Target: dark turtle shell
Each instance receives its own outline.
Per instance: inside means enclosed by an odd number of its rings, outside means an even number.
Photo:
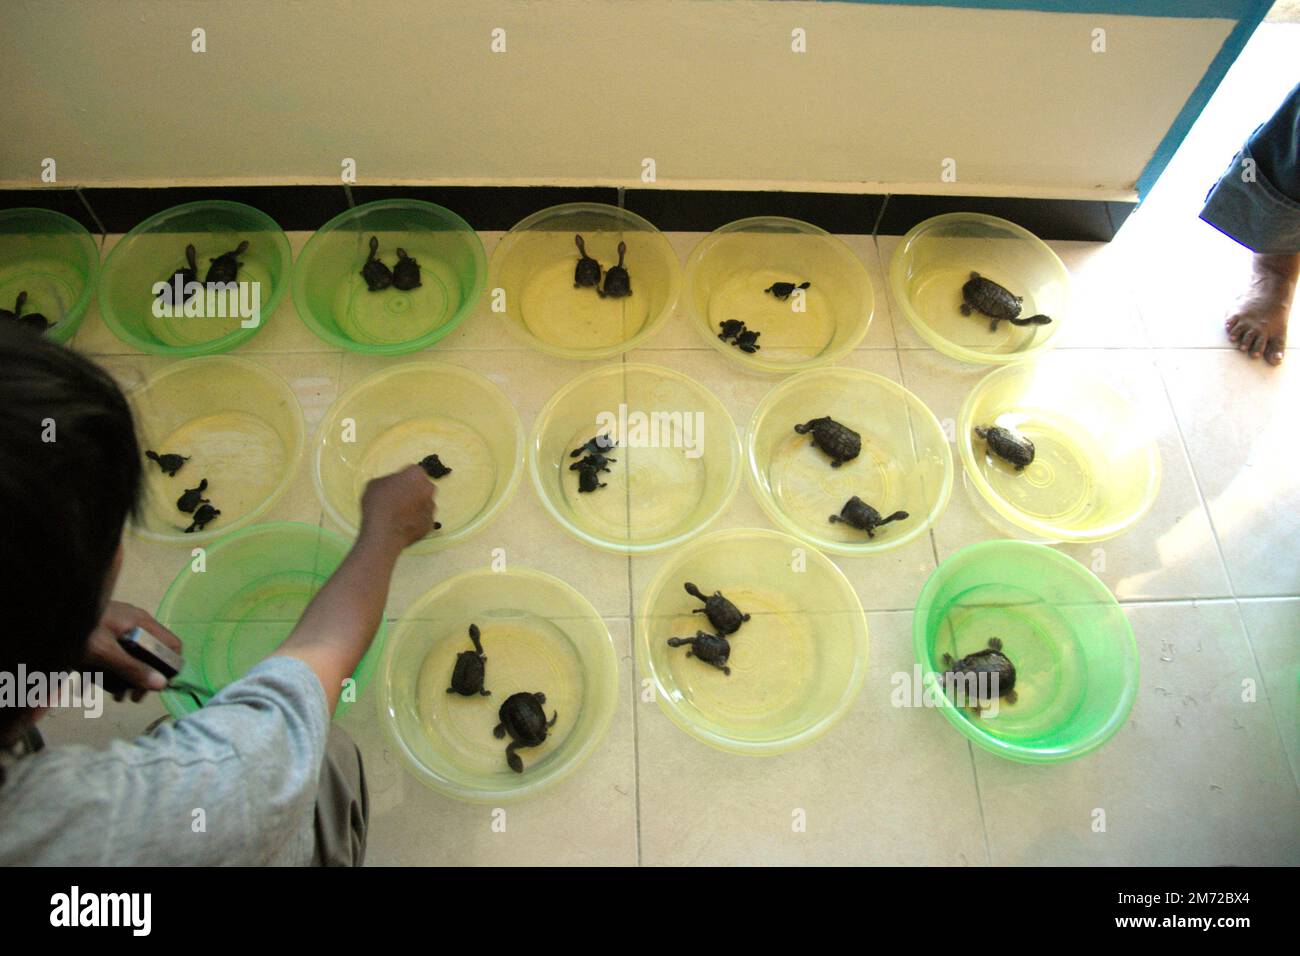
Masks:
[[[488,696],[491,692],[484,689],[485,669],[486,658],[483,653],[479,628],[472,623],[469,628],[469,635],[475,649],[464,651],[457,655],[451,680],[451,686],[447,689],[447,693],[455,693],[464,696]]]
[[[575,243],[580,252],[580,257],[575,267],[574,283],[575,287],[599,287],[601,275],[601,266],[597,260],[587,255],[584,241],[581,235],[575,235]]]
[[[606,487],[606,483],[600,482],[599,477],[599,469],[587,466],[577,468],[579,479],[579,493],[590,493],[601,488]]]
[[[431,454],[424,457],[418,464],[426,473],[431,478],[436,480],[442,478],[451,473],[453,469],[444,465],[437,454]]]
[[[408,255],[403,248],[397,248],[398,260],[392,271],[392,283],[394,287],[402,291],[409,291],[421,286],[421,279],[418,261]]]
[[[757,344],[757,340],[762,333],[752,329],[746,329],[734,338],[733,344],[742,351],[748,354],[752,354],[762,347]]]
[[[829,417],[821,417],[793,427],[798,434],[811,433],[813,443],[831,458],[833,467],[838,467],[844,463],[857,457],[861,450],[861,437],[857,432]]]
[[[881,525],[908,518],[909,514],[904,511],[897,511],[886,517],[882,517],[878,510],[865,502],[859,496],[853,496],[845,504],[838,515],[832,515],[828,518],[831,523],[844,522],[857,529],[866,531],[869,538],[873,538],[875,529]]]
[[[222,513],[210,504],[205,503],[198,506],[193,514],[190,526],[185,529],[186,533],[191,533],[197,530],[202,530],[209,523]]]
[[[793,293],[796,289],[805,290],[809,288],[811,283],[807,281],[800,284],[796,284],[791,282],[777,282],[763,291],[772,294],[777,300],[787,300]]]
[[[1010,429],[999,426],[986,427],[978,425],[974,430],[977,437],[984,439],[992,452],[1015,466],[1016,470],[1020,470],[1033,462],[1035,455],[1035,446],[1031,440]]]
[[[727,665],[732,646],[725,637],[698,630],[695,636],[687,638],[674,637],[667,640],[669,647],[691,646],[687,656],[694,656],[730,675],[730,669]]]
[[[943,660],[946,669],[944,675],[945,681],[973,678],[965,687],[974,692],[979,702],[991,700],[991,696],[984,693],[990,688],[989,681],[996,675],[997,696],[1007,698],[1009,703],[1015,703],[1016,670],[1012,662],[1002,651],[1002,641],[997,638],[990,638],[988,647],[954,661],[950,654],[945,654]],[[988,675],[985,681],[979,681],[980,675]]]
[[[981,276],[976,272],[972,272],[970,278],[962,287],[963,302],[962,310],[963,314],[969,315],[972,309],[998,321],[1017,319],[1022,311],[1023,300],[996,282]]]
[[[145,457],[155,462],[159,467],[161,471],[172,478],[190,457],[172,453],[166,453],[160,454],[152,450],[146,450]]]
[[[554,725],[554,719],[548,723],[543,708],[546,699],[543,693],[516,692],[506,699],[499,709],[498,716],[500,721],[499,730],[503,729],[503,733],[498,737],[508,734],[513,740],[528,746],[537,746],[546,739],[549,726]]]
[[[393,284],[393,274],[387,265],[377,258],[379,243],[377,236],[372,236],[369,243],[369,254],[362,268],[361,273],[369,291],[374,292],[381,291]]]
[[[745,331],[745,324],[742,320],[736,319],[729,319],[719,323],[720,332],[718,338],[724,341],[735,338]]]
[[[208,481],[204,477],[196,488],[186,489],[177,501],[177,509],[185,513],[192,513],[202,504],[208,503],[209,499],[203,498],[202,494],[208,486]]]
[[[228,283],[236,280],[239,268],[244,264],[237,259],[249,248],[249,243],[245,239],[234,249],[210,260],[210,265],[205,278],[205,283]]]
[[[606,272],[604,286],[600,291],[601,297],[626,297],[632,294],[629,273],[623,264],[626,250],[626,243],[621,241],[617,247],[619,256],[617,265],[609,268]]]
[[[735,604],[718,592],[707,596],[692,582],[685,582],[684,588],[688,594],[704,602],[704,608],[695,609],[694,613],[704,613],[716,631],[725,636],[738,630],[742,624],[750,619],[750,615],[741,612]]]

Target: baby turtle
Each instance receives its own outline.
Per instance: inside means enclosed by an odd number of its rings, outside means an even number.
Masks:
[[[687,593],[705,603],[703,608],[695,609],[693,613],[704,613],[716,631],[723,636],[736,632],[743,623],[750,620],[751,615],[740,611],[737,606],[719,592],[707,597],[694,583],[686,582],[683,587]]]
[[[1032,441],[1013,430],[999,426],[976,426],[974,430],[977,437],[986,441],[989,449],[1000,457],[1014,465],[1016,470],[1021,470],[1034,461],[1035,447]]]
[[[175,288],[178,281],[182,290],[183,301],[187,301],[197,293],[197,288],[193,289],[187,288],[193,283],[198,283],[197,253],[194,244],[187,244],[185,251],[187,266],[175,271],[168,283],[169,289],[159,295],[164,296],[170,296]]]
[[[177,501],[177,509],[185,513],[193,513],[202,504],[208,503],[209,499],[203,498],[202,494],[208,486],[208,479],[202,479],[196,488],[186,489]]]
[[[381,291],[393,284],[393,274],[387,265],[377,258],[379,243],[377,236],[372,236],[369,242],[369,254],[363,266],[361,273],[369,291],[374,292]]]
[[[605,276],[604,288],[599,291],[600,297],[626,297],[631,295],[630,277],[623,263],[626,250],[626,243],[621,241],[617,248],[619,253],[618,264],[608,269]]]
[[[811,432],[813,443],[829,456],[833,467],[839,467],[845,462],[855,459],[861,452],[861,437],[857,432],[829,417],[821,417],[793,427],[801,435]]]
[[[186,533],[191,533],[197,530],[203,530],[208,523],[215,519],[221,512],[210,504],[205,503],[198,506],[193,515],[192,523],[185,529]]]
[[[669,647],[691,646],[692,650],[687,653],[687,657],[695,657],[717,668],[729,676],[731,672],[727,663],[731,649],[729,641],[724,637],[697,630],[696,636],[687,638],[673,637],[667,640]]]
[[[225,283],[234,282],[237,277],[238,269],[244,264],[237,259],[249,248],[249,241],[243,240],[235,249],[210,260],[210,265],[205,278],[205,283]]]
[[[498,714],[500,722],[494,730],[494,736],[500,740],[508,734],[513,740],[506,750],[506,757],[509,767],[518,774],[523,772],[523,764],[515,749],[540,746],[547,737],[549,728],[553,727],[558,719],[558,711],[547,723],[543,708],[547,697],[542,693],[519,692],[509,696],[500,707]]]
[[[1052,321],[1050,317],[1040,314],[1025,318],[1020,318],[1024,300],[997,283],[972,271],[969,280],[962,286],[963,303],[960,308],[963,315],[970,315],[973,310],[990,317],[990,331],[996,331],[999,322],[1005,320],[1019,326],[1048,324]]]
[[[575,235],[575,243],[580,252],[580,257],[575,267],[574,282],[575,288],[584,287],[598,288],[601,276],[601,266],[597,260],[588,256],[585,248],[585,244],[581,235]]]
[[[606,483],[600,482],[599,479],[598,469],[590,467],[578,467],[579,483],[579,493],[589,493],[604,487],[606,487]]]
[[[447,694],[455,693],[464,696],[489,696],[491,692],[483,688],[486,658],[483,652],[479,628],[472,623],[469,627],[469,636],[474,646],[474,650],[461,652],[457,655],[451,680],[451,685],[447,690]]]
[[[618,445],[608,434],[601,434],[593,437],[570,453],[570,457],[575,458],[585,454],[602,454]]]
[[[174,477],[189,457],[171,453],[160,454],[151,450],[146,450],[145,454],[146,458],[157,463],[161,471],[170,477]]]
[[[972,706],[978,713],[981,704],[987,703],[992,697],[986,695],[991,681],[996,678],[997,695],[1006,699],[1007,703],[1014,704],[1017,698],[1014,688],[1016,680],[1016,668],[1002,650],[1002,641],[996,637],[990,639],[986,648],[955,661],[950,654],[943,654],[945,683],[961,681],[968,692],[974,692],[976,700]],[[984,681],[980,681],[980,675],[988,675]]]
[[[41,313],[30,313],[22,316],[22,311],[28,297],[26,291],[21,291],[16,298],[14,311],[0,309],[0,319],[12,319],[25,326],[40,332],[46,331],[52,324]]]
[[[402,291],[408,291],[422,286],[418,261],[408,255],[404,249],[397,248],[398,261],[392,271],[392,285]]]
[[[431,454],[424,457],[418,464],[426,473],[431,478],[436,480],[444,477],[452,472],[451,468],[444,465],[437,454]]]
[[[733,344],[743,352],[748,354],[752,354],[761,348],[756,342],[762,332],[751,329],[745,329],[733,340]]]
[[[733,340],[743,332],[744,332],[746,327],[744,321],[737,319],[729,319],[719,323],[720,332],[718,338],[724,341]]]
[[[773,295],[776,299],[784,301],[788,299],[796,289],[805,290],[809,288],[811,284],[808,280],[800,284],[785,282],[777,282],[763,291]]]
[[[857,529],[866,531],[869,538],[874,538],[875,528],[894,521],[903,520],[910,516],[907,512],[899,510],[886,517],[882,517],[876,509],[855,495],[847,501],[838,515],[834,514],[829,516],[829,522],[834,523],[840,522],[846,523]]]

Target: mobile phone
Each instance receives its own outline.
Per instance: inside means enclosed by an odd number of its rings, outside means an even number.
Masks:
[[[162,674],[169,681],[179,673],[184,665],[183,657],[141,627],[134,627],[118,638],[119,646],[134,658]],[[106,671],[103,676],[103,687],[110,693],[115,695],[132,689],[131,685],[117,675]]]

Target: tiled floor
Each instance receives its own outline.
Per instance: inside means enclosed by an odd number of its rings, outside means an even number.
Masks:
[[[1151,196],[1112,244],[1052,243],[1077,280],[1078,312],[1059,338],[1059,355],[1145,390],[1163,459],[1163,489],[1155,510],[1127,535],[1099,546],[1063,548],[1098,572],[1124,605],[1141,646],[1142,686],[1131,720],[1104,749],[1065,766],[1026,768],[974,750],[933,711],[890,706],[891,674],[911,670],[910,608],[935,563],[968,543],[994,536],[960,487],[928,540],[878,558],[838,559],[868,610],[872,649],[866,686],[844,721],[812,746],[777,758],[744,758],[714,751],[679,732],[653,703],[642,703],[630,649],[637,591],[658,559],[628,559],[588,549],[554,528],[526,482],[491,530],[444,553],[403,558],[391,593],[394,618],[439,578],[487,563],[491,547],[505,546],[513,560],[579,583],[608,623],[621,657],[622,702],[607,736],[589,763],[556,790],[509,808],[506,832],[495,832],[490,808],[460,804],[428,791],[396,763],[367,700],[343,721],[363,749],[372,792],[371,863],[578,863],[601,864],[812,863],[954,864],[1300,863],[1300,740],[1297,678],[1300,664],[1300,456],[1293,417],[1300,406],[1300,369],[1293,358],[1277,370],[1246,359],[1224,341],[1220,314],[1244,276],[1244,251],[1194,218],[1201,198],[1233,150],[1289,88],[1300,52],[1300,26],[1269,25],[1258,33]],[[879,305],[869,335],[847,363],[902,381],[943,418],[955,418],[960,401],[985,370],[960,366],[925,347],[890,303],[883,275],[898,237],[849,236],[847,240],[868,267]],[[487,374],[511,396],[527,426],[556,385],[582,366],[520,349],[483,307],[426,357],[458,363]],[[296,389],[312,428],[338,392],[375,362],[322,347],[285,304],[245,350],[286,377]],[[674,366],[710,385],[741,425],[774,380],[742,373],[703,344],[680,312],[630,358]],[[153,609],[186,556],[174,549],[131,541],[119,597]],[[105,720],[88,723],[58,715],[46,723],[54,741],[135,734],[160,710],[153,702],[111,707]],[[92,311],[76,341],[130,383],[164,362],[123,348]],[[322,512],[304,471],[270,518],[321,522]],[[717,527],[769,524],[744,487]],[[683,261],[699,235],[671,236]],[[484,235],[489,254],[499,236]]]

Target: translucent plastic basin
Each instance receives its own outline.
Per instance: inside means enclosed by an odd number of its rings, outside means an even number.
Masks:
[[[13,312],[18,295],[27,293],[21,314],[41,314],[53,325],[44,334],[53,341],[66,342],[74,335],[93,297],[99,270],[99,242],[74,219],[53,211],[33,208],[18,208],[0,211],[0,307]]]
[[[444,794],[476,803],[529,797],[567,777],[591,754],[606,732],[618,699],[618,660],[608,629],[588,601],[568,584],[540,572],[517,568],[506,572],[472,571],[441,582],[416,603],[396,626],[381,666],[379,717],[401,759],[417,779]],[[557,717],[542,746],[517,750],[525,769],[519,774],[508,767],[504,750],[510,741],[493,736],[502,703],[515,692],[543,693],[546,718]],[[447,692],[458,653],[474,650],[467,632],[471,623],[478,626],[486,659],[484,687],[491,695],[467,697]]]

